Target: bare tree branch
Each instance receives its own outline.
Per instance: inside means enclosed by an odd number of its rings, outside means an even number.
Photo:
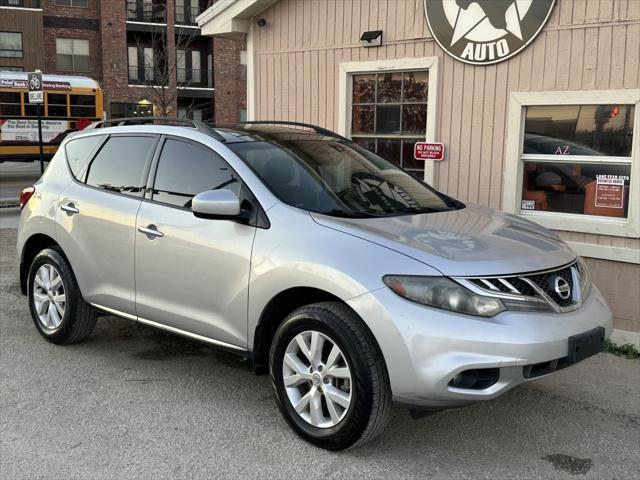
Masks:
[[[141,77],[142,84],[146,86],[150,101],[159,109],[161,116],[166,116],[170,113],[178,95],[178,90],[171,87],[174,80],[182,87],[187,87],[193,83],[193,75],[188,75],[186,71],[178,83],[178,52],[187,50],[193,42],[196,37],[191,29],[175,28],[175,42],[173,46],[169,44],[166,29],[156,29],[145,39],[140,37],[136,38],[136,48],[142,53],[144,73]],[[152,52],[151,57],[149,52],[144,50],[150,48]]]

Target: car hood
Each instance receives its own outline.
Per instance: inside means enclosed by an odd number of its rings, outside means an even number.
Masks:
[[[534,223],[520,217],[476,205],[468,205],[460,210],[425,214],[378,218],[342,218],[312,213],[313,219],[319,224],[380,245],[411,257],[436,269],[448,276],[476,276],[516,274],[553,268],[573,261],[576,256],[566,244],[554,233]]]

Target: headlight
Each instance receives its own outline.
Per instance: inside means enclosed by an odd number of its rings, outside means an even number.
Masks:
[[[449,278],[443,277],[409,276],[387,275],[383,278],[384,283],[397,294],[406,299],[425,305],[456,312],[487,317],[492,317],[505,310],[505,308],[499,299],[478,295],[463,287]]]
[[[582,301],[586,300],[590,292],[591,288],[591,284],[589,272],[587,266],[582,257],[578,257],[577,266],[579,275],[580,293]]]

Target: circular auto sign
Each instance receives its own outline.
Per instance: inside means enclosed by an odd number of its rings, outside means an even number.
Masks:
[[[463,62],[478,65],[485,65],[497,63],[514,56],[526,47],[538,34],[551,14],[555,0],[424,0],[425,13],[427,22],[435,39],[447,54]]]

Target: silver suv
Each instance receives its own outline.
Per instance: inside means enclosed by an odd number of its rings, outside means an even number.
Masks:
[[[67,344],[83,340],[93,331],[97,315],[111,314],[229,349],[250,360],[258,372],[269,372],[279,407],[288,424],[303,438],[323,448],[336,450],[364,443],[382,431],[393,403],[420,414],[492,399],[520,383],[558,371],[600,351],[611,330],[611,313],[599,291],[591,285],[585,264],[553,233],[525,219],[450,198],[353,142],[318,127],[284,122],[258,122],[213,129],[194,122],[147,120],[99,123],[64,141],[40,181],[23,192],[18,242],[21,282],[37,331],[51,343]]]

